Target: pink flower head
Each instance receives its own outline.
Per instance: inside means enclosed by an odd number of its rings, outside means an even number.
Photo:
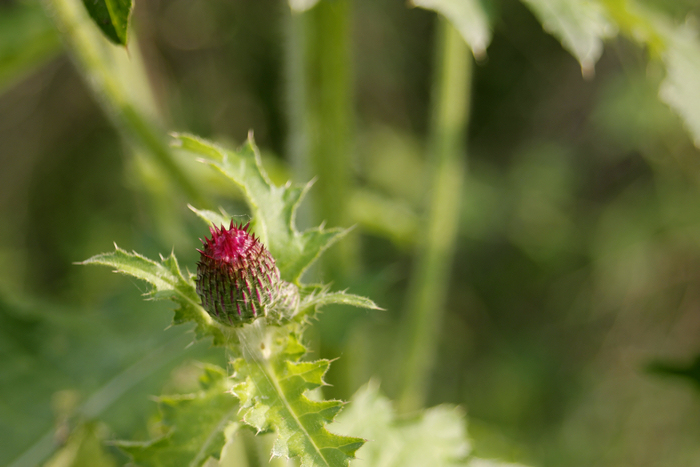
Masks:
[[[210,226],[211,237],[203,240],[203,249],[199,250],[200,254],[197,270],[196,289],[201,299],[203,308],[215,319],[227,325],[249,322],[262,315],[266,315],[269,308],[276,300],[279,290],[280,276],[274,260],[263,244],[252,234],[248,232],[249,223],[244,226],[235,224],[231,221],[230,228]]]

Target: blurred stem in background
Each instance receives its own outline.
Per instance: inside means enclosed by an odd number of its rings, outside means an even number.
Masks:
[[[307,215],[316,223],[325,221],[329,227],[352,225],[348,207],[352,185],[354,118],[352,83],[351,12],[350,0],[322,0],[306,12],[292,11],[290,20],[287,59],[290,132],[289,148],[297,178],[304,180],[314,176],[318,178],[311,193],[314,210],[313,215]],[[324,256],[321,264],[324,280],[344,284],[359,270],[358,239],[353,234],[332,247]]]
[[[464,142],[469,115],[472,61],[468,46],[457,30],[447,21],[439,16],[436,32],[436,55],[431,117],[428,139],[428,153],[431,176],[429,203],[424,217],[422,234],[408,290],[407,321],[402,337],[404,341],[399,360],[401,364],[399,404],[403,411],[419,409],[424,403],[429,386],[428,382],[438,345],[438,339],[449,283],[457,232],[464,172]]]
[[[39,4],[26,2],[18,3],[0,4],[0,95],[19,83],[37,68],[51,59],[61,51],[60,39],[53,26],[43,13]]]
[[[190,178],[175,160],[166,139],[165,131],[156,124],[156,112],[150,87],[138,53],[138,47],[132,37],[130,53],[109,43],[89,19],[81,2],[77,0],[44,0],[45,8],[61,33],[68,49],[85,80],[101,105],[128,141],[134,142],[146,152],[169,176],[178,187],[193,202],[201,206],[206,204],[202,195],[197,189]]]

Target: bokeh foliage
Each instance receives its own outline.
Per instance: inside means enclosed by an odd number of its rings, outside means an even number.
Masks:
[[[468,162],[458,240],[436,367],[430,386],[429,405],[446,402],[464,405],[468,412],[475,453],[543,465],[684,465],[700,455],[699,402],[692,385],[646,372],[649,361],[691,362],[698,351],[700,254],[700,155],[680,118],[658,98],[659,88],[667,77],[665,62],[624,33],[606,41],[593,76],[582,77],[581,66],[556,38],[544,32],[534,2],[500,1],[480,2],[490,19],[491,37],[485,56],[474,68]],[[33,2],[11,1],[0,4],[0,24],[27,24],[25,40],[0,25],[0,87],[0,293],[1,370],[0,465],[12,461],[56,428],[80,426],[72,439],[104,432],[78,419],[100,417],[118,437],[147,436],[148,394],[187,389],[192,379],[188,365],[173,367],[189,357],[217,359],[203,347],[185,348],[188,338],[168,329],[169,311],[157,312],[134,296],[134,282],[71,264],[111,247],[112,241],[153,258],[174,248],[183,267],[194,265],[197,237],[206,233],[154,162],[123,144],[62,53],[41,9]],[[394,352],[417,233],[423,229],[418,216],[427,190],[424,153],[432,62],[434,14],[399,2],[360,0],[353,2],[354,91],[357,114],[353,192],[349,204],[360,240],[362,273],[352,280],[352,292],[370,296],[387,312],[328,310],[318,324],[320,339],[343,351],[329,375],[329,394],[346,398],[373,376],[392,397],[397,390]],[[166,128],[190,131],[235,147],[253,129],[272,177],[280,183],[291,177],[285,144],[288,137],[285,54],[287,7],[281,0],[137,2],[133,23]],[[218,179],[192,168],[193,178],[205,181],[214,204],[239,215],[246,212]],[[678,26],[700,13],[695,1],[643,2]],[[130,390],[86,413],[85,404],[126,371]],[[680,93],[675,100],[700,109],[695,95]]]

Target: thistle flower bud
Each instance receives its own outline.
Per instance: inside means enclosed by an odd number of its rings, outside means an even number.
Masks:
[[[263,244],[252,234],[248,232],[249,225],[236,225],[231,221],[230,228],[210,226],[211,240],[205,237],[197,269],[196,290],[202,301],[203,308],[215,319],[223,324],[232,325],[249,322],[259,317],[272,315],[276,318],[293,315],[298,305],[298,291],[296,287],[280,279],[280,274],[273,258]]]

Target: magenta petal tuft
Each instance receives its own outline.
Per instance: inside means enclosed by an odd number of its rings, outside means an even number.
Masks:
[[[279,285],[272,280],[279,280],[279,272],[271,255],[261,242],[248,232],[249,224],[237,225],[231,220],[230,228],[210,226],[211,239],[206,237],[202,241],[203,246],[200,250],[200,260],[197,268],[196,289],[202,301],[202,307],[216,320],[227,325],[250,322],[261,314],[265,315],[276,299]]]

